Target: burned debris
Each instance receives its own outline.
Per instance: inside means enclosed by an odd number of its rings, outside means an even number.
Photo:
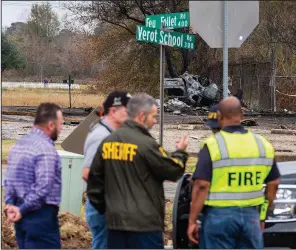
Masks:
[[[176,99],[192,107],[210,106],[214,104],[219,102],[220,98],[222,92],[215,83],[211,82],[207,77],[201,77],[203,76],[188,74],[190,73],[186,72],[178,78],[164,78],[164,90],[166,94],[169,99]]]

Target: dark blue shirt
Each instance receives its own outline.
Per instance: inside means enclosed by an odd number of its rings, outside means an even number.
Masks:
[[[207,145],[205,145],[200,151],[198,154],[198,161],[196,167],[196,169],[192,176],[192,180],[198,179],[205,180],[211,182],[212,178],[212,172],[213,170],[212,163],[209,151]],[[273,164],[271,170],[269,174],[265,180],[265,183],[275,180],[280,177],[280,173],[278,169],[276,162],[274,158]],[[235,126],[228,126],[223,129],[223,131],[230,133],[241,133],[243,134],[248,132],[249,131],[245,130],[243,126],[237,125]]]

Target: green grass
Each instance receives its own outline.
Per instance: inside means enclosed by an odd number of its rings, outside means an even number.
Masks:
[[[2,151],[1,149],[2,155],[2,163],[6,163],[7,161],[7,157],[10,150],[14,144],[15,144],[16,140],[2,140]]]

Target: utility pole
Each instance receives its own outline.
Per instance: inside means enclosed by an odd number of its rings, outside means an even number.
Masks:
[[[276,112],[277,111],[276,102],[276,69],[277,65],[276,58],[276,44],[272,44],[271,53],[272,72],[271,79],[271,102],[272,112]]]
[[[162,145],[163,145],[163,135],[164,117],[164,79],[165,61],[165,46],[161,44],[160,47],[160,123],[159,140],[159,144]],[[164,27],[164,23],[162,23],[162,30]]]
[[[224,41],[223,46],[223,98],[227,98],[228,96],[228,1],[224,1],[224,7],[223,11],[224,15],[223,22],[224,32],[223,30],[224,35],[223,40]]]

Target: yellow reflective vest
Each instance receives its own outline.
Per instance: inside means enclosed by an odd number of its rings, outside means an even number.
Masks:
[[[208,196],[205,202],[206,205],[217,207],[225,207],[234,206],[241,207],[256,206],[264,203],[263,184],[271,169],[274,158],[274,148],[264,137],[255,134],[249,131],[245,134],[231,133],[220,131],[220,132],[209,137],[205,142],[208,148],[212,162],[213,169],[211,185]]]

